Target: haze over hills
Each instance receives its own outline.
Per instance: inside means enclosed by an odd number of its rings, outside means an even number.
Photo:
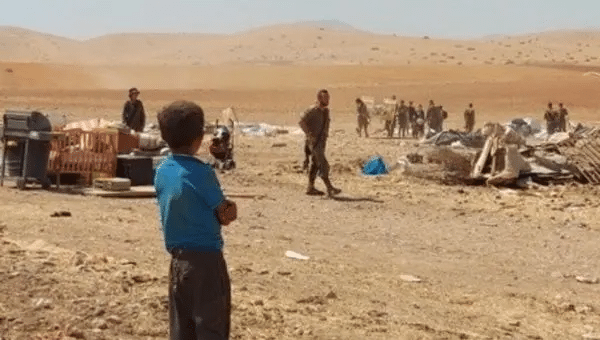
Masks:
[[[468,40],[435,39],[427,37],[407,37],[377,34],[358,30],[347,24],[335,21],[317,21],[263,27],[230,35],[219,34],[182,33],[176,34],[144,33],[112,34],[81,41],[14,27],[0,27],[0,61],[92,65],[136,64],[153,65],[211,65],[236,63],[249,64],[276,64],[345,65],[351,64],[380,65],[446,65],[494,65],[538,63],[600,66],[600,31],[561,31],[515,36],[499,36]]]

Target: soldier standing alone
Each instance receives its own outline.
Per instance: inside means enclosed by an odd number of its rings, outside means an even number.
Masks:
[[[311,155],[311,163],[309,171],[309,181],[306,195],[323,195],[324,193],[315,188],[315,181],[318,173],[326,186],[328,195],[333,196],[339,194],[341,190],[333,186],[329,178],[329,164],[326,158],[325,153],[326,144],[330,125],[329,99],[329,94],[327,90],[323,89],[318,92],[317,99],[317,104],[307,110],[302,117],[299,124],[306,135]]]
[[[131,88],[129,91],[129,100],[125,104],[123,109],[122,118],[123,123],[131,129],[137,132],[142,132],[144,128],[145,124],[145,113],[144,108],[142,102],[138,98],[140,91],[136,88]]]
[[[359,98],[354,101],[356,102],[357,118],[357,131],[359,138],[363,129],[365,133],[365,137],[369,137],[368,131],[368,127],[370,120],[370,116],[367,108],[364,102]]]
[[[471,133],[473,131],[475,124],[475,110],[473,109],[473,105],[474,104],[470,103],[468,108],[465,110],[464,115],[465,125],[465,129],[467,133]]]

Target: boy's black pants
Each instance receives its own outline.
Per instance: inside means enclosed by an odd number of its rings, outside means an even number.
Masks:
[[[231,300],[231,290],[229,277],[225,260],[221,252],[191,252],[174,250],[169,273],[169,306],[170,340],[229,340],[230,326]]]

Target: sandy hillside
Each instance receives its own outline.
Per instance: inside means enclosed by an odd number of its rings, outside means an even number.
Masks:
[[[231,35],[181,34],[119,34],[103,36],[84,41],[77,41],[12,27],[0,27],[0,60],[16,62],[37,62],[95,64],[168,64],[211,65],[229,63],[304,64],[406,64],[494,65],[536,63],[599,65],[600,45],[600,33],[593,31],[563,31],[512,37],[491,37],[466,41],[431,39],[427,37],[405,37],[399,35],[382,35],[359,31],[344,26],[334,27],[314,23],[309,25],[275,25]]]

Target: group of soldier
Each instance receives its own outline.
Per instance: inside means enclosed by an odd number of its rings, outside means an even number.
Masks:
[[[552,102],[550,102],[546,111],[544,115],[544,119],[546,123],[547,134],[552,134],[556,132],[567,132],[567,122],[568,112],[563,103],[559,103],[559,107],[558,110],[554,109]]]
[[[422,105],[420,104],[415,107],[413,101],[409,101],[407,106],[404,100],[397,101],[396,96],[392,96],[392,100],[384,100],[385,110],[382,117],[385,122],[384,128],[389,138],[393,137],[397,127],[399,137],[404,138],[409,136],[409,131],[412,138],[422,138],[425,134],[426,125],[434,134],[443,131],[443,123],[448,117],[448,112],[444,109],[442,105],[435,105],[434,101],[430,99],[427,111],[424,110]],[[357,122],[357,133],[361,138],[363,130],[366,137],[369,137],[368,130],[368,126],[370,122],[370,115],[366,105],[362,99],[356,98]],[[473,131],[475,124],[475,113],[472,102],[464,112],[465,122],[465,131],[469,133]]]

